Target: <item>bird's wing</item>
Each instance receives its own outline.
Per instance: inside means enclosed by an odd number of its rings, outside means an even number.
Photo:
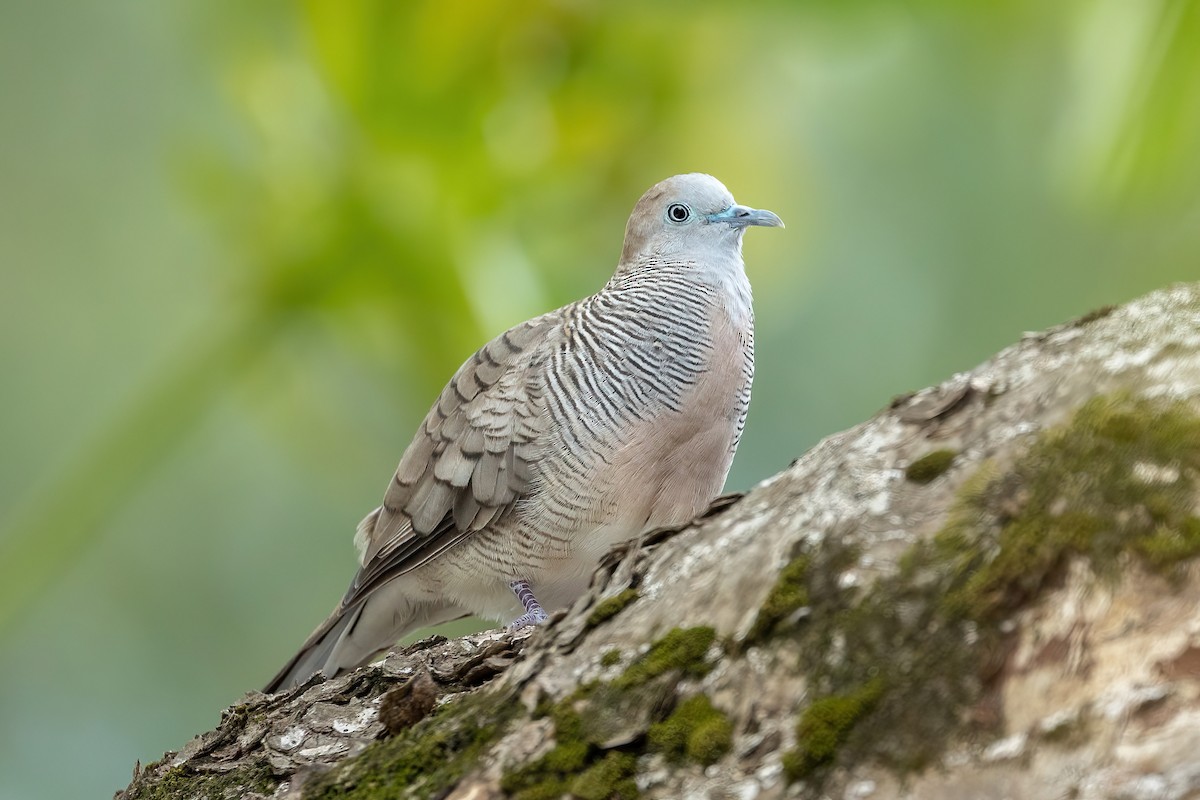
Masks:
[[[516,326],[487,344],[463,364],[442,392],[401,460],[381,506],[361,522],[356,539],[363,563],[342,603],[344,608],[358,601],[378,586],[421,565],[503,515],[529,489],[532,463],[547,423],[543,401],[540,354],[548,350],[543,346],[562,318],[557,311]]]

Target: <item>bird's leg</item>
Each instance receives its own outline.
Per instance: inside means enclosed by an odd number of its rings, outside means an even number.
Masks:
[[[527,626],[540,624],[548,619],[548,615],[537,600],[528,582],[524,580],[516,580],[509,583],[510,587],[520,601],[526,612],[523,616],[517,618],[507,626],[508,630],[517,630]]]

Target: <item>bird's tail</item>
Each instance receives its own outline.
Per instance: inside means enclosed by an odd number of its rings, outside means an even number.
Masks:
[[[355,626],[365,604],[361,602],[347,609],[340,605],[308,638],[299,650],[271,680],[262,690],[266,693],[272,693],[292,688],[318,672],[325,672],[328,678],[356,665],[335,666],[332,657],[339,644]]]
[[[300,649],[264,688],[264,692],[271,693],[294,687],[320,671],[329,678],[367,663],[393,646],[402,637],[420,628],[438,624],[466,616],[463,610],[451,604],[434,600],[416,600],[408,594],[402,582],[397,580],[386,583],[349,605],[341,604],[309,637]]]

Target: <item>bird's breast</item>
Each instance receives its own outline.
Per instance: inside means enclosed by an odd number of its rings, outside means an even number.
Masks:
[[[664,397],[654,412],[635,418],[622,433],[620,445],[608,455],[597,475],[597,484],[606,487],[606,506],[610,511],[614,538],[622,530],[633,531],[624,538],[655,527],[683,524],[694,518],[719,494],[725,482],[745,419],[753,373],[753,339],[752,316],[714,307],[703,329],[687,344],[702,355],[694,372],[675,395]]]
[[[536,540],[561,548],[564,556],[580,548],[601,555],[614,543],[632,538],[648,528],[685,523],[705,508],[723,487],[745,418],[753,372],[753,321],[747,296],[744,304],[711,284],[638,286],[635,291],[600,295],[576,309],[565,336],[549,358],[545,371],[546,408],[551,420],[537,460],[532,491],[517,512]]]

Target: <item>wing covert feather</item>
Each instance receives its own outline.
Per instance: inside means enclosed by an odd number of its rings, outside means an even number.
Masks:
[[[541,373],[543,346],[558,324],[561,312],[553,312],[515,327],[488,343],[460,367],[434,404],[402,458],[380,506],[361,522],[355,540],[361,551],[361,567],[342,603],[352,603],[380,584],[414,568],[503,515],[528,489],[545,423]]]

